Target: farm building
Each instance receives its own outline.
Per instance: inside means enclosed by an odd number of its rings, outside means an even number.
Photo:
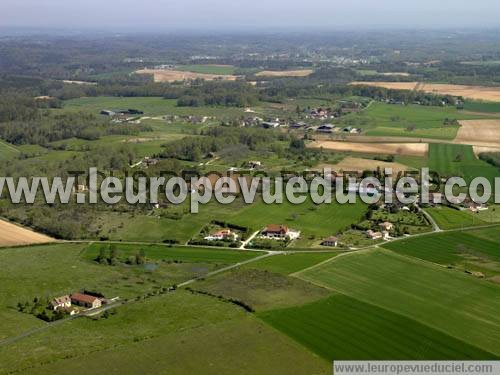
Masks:
[[[338,238],[334,236],[330,236],[330,237],[324,239],[321,244],[322,246],[333,247],[337,247],[338,245]]]
[[[262,123],[262,127],[266,128],[267,129],[272,128],[276,128],[280,126],[280,123],[278,122],[267,122],[267,121]]]
[[[50,306],[54,311],[61,308],[70,308],[71,306],[71,299],[68,295],[64,295],[64,296],[54,298],[49,304]]]
[[[380,227],[382,231],[390,231],[394,228],[394,224],[393,224],[389,222],[382,222],[384,223],[380,223],[379,226]]]
[[[271,224],[266,227],[262,233],[263,236],[271,238],[286,238],[289,233],[289,229],[288,226],[284,225]]]
[[[381,239],[383,238],[383,234],[380,232],[375,232],[371,230],[368,230],[366,233],[366,234],[370,239],[375,240]]]
[[[96,308],[101,307],[102,303],[100,299],[96,297],[89,295],[80,293],[76,293],[71,295],[71,303],[75,305],[90,308]]]
[[[332,133],[335,128],[335,125],[329,124],[324,124],[326,125],[322,125],[317,128],[316,131],[322,133]]]
[[[250,161],[247,163],[247,167],[251,169],[256,169],[262,166],[262,163],[259,161]]]
[[[236,234],[229,229],[223,229],[209,235],[204,238],[204,239],[210,241],[224,240],[229,239],[234,240],[237,236]]]

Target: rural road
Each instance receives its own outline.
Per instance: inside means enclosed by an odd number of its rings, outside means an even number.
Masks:
[[[424,210],[419,207],[419,211],[423,213],[424,216],[428,219],[431,224],[433,228],[434,232],[441,232],[442,230],[432,216]]]
[[[134,299],[126,301],[121,301],[107,305],[97,309],[89,310],[83,313],[52,322],[44,322],[44,325],[27,331],[19,335],[8,338],[0,341],[0,347],[12,344],[22,339],[58,326],[75,319],[85,317],[94,316],[103,312],[120,306],[127,305],[138,302]],[[254,262],[274,255],[280,253],[271,251],[257,257],[225,267],[219,269],[208,273],[201,278],[205,278],[213,276],[242,266]],[[177,285],[177,288],[181,288],[189,285],[197,281],[200,278],[193,278]]]
[[[247,250],[246,247],[258,234],[261,231],[256,231],[245,241],[243,243],[240,247],[239,249],[243,250]]]

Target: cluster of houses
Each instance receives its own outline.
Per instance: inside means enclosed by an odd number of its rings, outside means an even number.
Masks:
[[[109,300],[103,298],[99,298],[95,296],[83,293],[74,293],[74,294],[57,297],[50,301],[49,306],[53,311],[63,311],[71,315],[77,314],[80,310],[74,306],[82,307],[86,309],[95,309],[100,307],[104,304],[111,302],[117,299]]]
[[[140,119],[136,116],[144,114],[144,112],[136,109],[116,110],[103,109],[100,112],[101,115],[112,117],[111,123],[123,123],[140,124]]]
[[[390,239],[390,231],[394,229],[394,224],[388,222],[379,223],[380,231],[378,231],[368,230],[366,233],[367,237],[372,240],[377,240],[381,239],[388,240]]]
[[[161,118],[169,123],[171,123],[177,121],[182,121],[187,122],[193,124],[203,124],[210,120],[214,117],[204,116],[188,115],[184,116],[172,115],[166,115]]]
[[[388,240],[391,238],[390,233],[394,228],[394,224],[389,222],[384,222],[379,224],[380,231],[368,230],[365,233],[368,238],[375,241],[376,240],[381,240],[379,239]],[[329,247],[338,247],[340,242],[337,236],[331,236],[324,239],[321,243],[322,246]]]
[[[436,192],[434,193],[429,193],[429,203],[432,205],[436,205],[448,203],[456,207],[461,210],[468,210],[474,213],[478,213],[479,212],[488,210],[490,208],[485,204],[480,204],[473,201],[469,198],[466,198],[463,202],[457,198],[451,198],[447,200],[443,193]]]
[[[318,107],[319,108],[308,108],[304,110],[305,118],[315,120],[327,120],[337,118],[351,113],[355,113],[360,112],[363,106],[361,103],[344,101],[340,103],[340,107],[335,109]]]

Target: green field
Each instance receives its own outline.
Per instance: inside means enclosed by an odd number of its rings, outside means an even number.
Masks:
[[[159,97],[83,97],[85,98],[72,99],[64,102],[64,110],[73,111],[87,111],[98,114],[102,109],[136,109],[144,111],[144,116],[179,115],[183,115],[228,116],[240,116],[244,114],[243,109],[238,108],[224,107],[176,107],[176,99],[166,99]]]
[[[429,144],[429,161],[428,165],[431,171],[437,171],[441,176],[456,177],[463,177],[468,182],[477,177],[485,177],[492,181],[498,176],[498,169],[477,158],[474,154],[472,146],[452,144]]]
[[[53,372],[84,374],[91,372],[100,373],[104,370],[114,373],[136,373],[147,369],[147,373],[195,373],[202,372],[211,374],[254,373],[272,374],[282,371],[305,373],[327,374],[331,366],[285,336],[263,324],[236,306],[208,297],[178,291],[167,295],[121,307],[116,314],[107,319],[77,319],[24,339],[14,344],[0,347],[1,373],[24,371],[34,374]]]
[[[208,292],[216,296],[222,296],[227,299],[231,299],[243,302],[255,311],[263,311],[293,306],[297,306],[324,298],[331,294],[329,290],[314,285],[299,279],[264,270],[250,269],[236,269],[197,283],[190,288],[199,291]]]
[[[328,360],[405,360],[482,359],[492,359],[494,355],[406,317],[361,301],[342,295],[335,295],[327,299],[302,306],[267,312],[259,314],[262,319]]]
[[[236,263],[254,258],[260,254],[255,252],[236,250],[227,250],[212,248],[169,247],[169,246],[143,244],[139,245],[123,244],[118,243],[114,244],[119,252],[120,256],[126,258],[131,255],[135,255],[138,251],[143,250],[148,260],[155,261],[175,261],[191,263],[196,263],[200,262],[220,264],[229,264]],[[87,247],[82,254],[82,257],[87,260],[94,260],[98,256],[101,249],[109,249],[110,244],[104,244],[96,243]]]
[[[200,232],[203,226],[214,220],[225,220],[230,215],[239,210],[244,206],[236,200],[234,204],[228,205],[222,205],[215,202],[212,202],[200,207],[200,211],[196,214],[189,213],[189,202],[185,202],[183,205],[175,206],[170,206],[166,209],[159,210],[152,215],[132,215],[128,213],[105,213],[97,217],[93,223],[95,227],[99,232],[101,236],[105,236],[112,240],[135,241],[162,242],[166,240],[174,240],[184,244]],[[172,214],[179,214],[180,218],[173,218]]]
[[[110,245],[96,244],[89,246],[85,244],[64,244],[6,249],[0,250],[0,261],[2,265],[2,293],[0,297],[0,318],[5,322],[0,329],[0,339],[6,338],[42,324],[40,320],[30,315],[17,312],[16,303],[30,301],[35,297],[48,298],[84,289],[97,290],[107,296],[119,296],[124,299],[142,295],[161,286],[168,286],[179,283],[197,276],[201,276],[225,264],[235,263],[253,258],[259,254],[232,250],[203,249],[193,248],[170,248],[165,246],[131,245],[116,244],[120,260],[126,261],[128,255],[136,255],[141,249],[145,252],[147,264],[152,263],[152,267],[144,266],[130,266],[123,264],[115,266],[100,265],[93,261],[99,254],[99,250],[102,246],[107,250]],[[18,275],[24,275],[21,283]]]
[[[466,119],[483,118],[483,116],[468,114],[459,111],[453,107],[438,107],[414,105],[393,105],[375,102],[360,113],[347,116],[341,120],[343,123],[359,127],[365,130],[365,134],[371,136],[399,136],[421,138],[450,139],[455,138],[458,130],[458,126],[443,125],[444,119]]]
[[[466,232],[438,233],[417,238],[405,239],[382,245],[386,248],[401,254],[418,258],[443,265],[449,265],[470,271],[476,271],[481,272],[487,276],[495,276],[500,274],[500,254],[498,250],[500,246],[500,227],[476,230],[471,230]]]
[[[448,207],[444,206],[437,206],[439,207],[425,209],[425,211],[431,215],[441,229],[452,229],[463,228],[481,225],[489,224],[481,219],[475,214],[470,211],[466,210],[463,211]]]
[[[236,69],[234,66],[228,65],[218,65],[208,64],[206,65],[183,65],[176,67],[177,70],[186,71],[197,73],[207,74],[226,75],[233,75]]]
[[[304,253],[288,254],[276,255],[262,259],[247,265],[244,267],[248,268],[264,270],[271,272],[287,275],[297,272],[337,256],[340,252],[315,253],[311,252],[309,253]]]
[[[500,306],[499,292],[500,286],[480,280],[454,270],[447,270],[442,267],[413,258],[399,255],[386,250],[372,250],[336,257],[333,261],[298,274],[300,278],[332,289],[356,299],[407,317],[496,355],[500,355],[500,317],[498,313]]]
[[[490,102],[470,101],[466,101],[464,104],[464,110],[476,112],[493,113],[500,113],[500,103]]]
[[[235,214],[227,218],[228,221],[257,230],[263,229],[267,224],[286,224],[292,229],[301,231],[301,239],[295,242],[294,247],[306,247],[320,242],[323,238],[334,235],[350,226],[351,224],[359,222],[363,215],[367,207],[361,202],[354,204],[339,205],[334,203],[330,204],[314,205],[309,199],[301,205],[294,205],[286,201],[281,204],[275,204],[271,207],[261,202],[255,203],[241,210]]]

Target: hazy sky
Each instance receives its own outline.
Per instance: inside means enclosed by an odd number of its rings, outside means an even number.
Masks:
[[[288,27],[297,29],[306,28],[339,28],[345,26],[386,27],[390,28],[419,26],[432,27],[493,27],[500,26],[500,1],[495,0],[307,0],[113,0],[0,0],[0,26],[24,26],[57,28],[68,27],[110,29],[146,29],[151,30],[183,28],[201,29],[206,28],[240,28],[258,27],[259,29]]]

